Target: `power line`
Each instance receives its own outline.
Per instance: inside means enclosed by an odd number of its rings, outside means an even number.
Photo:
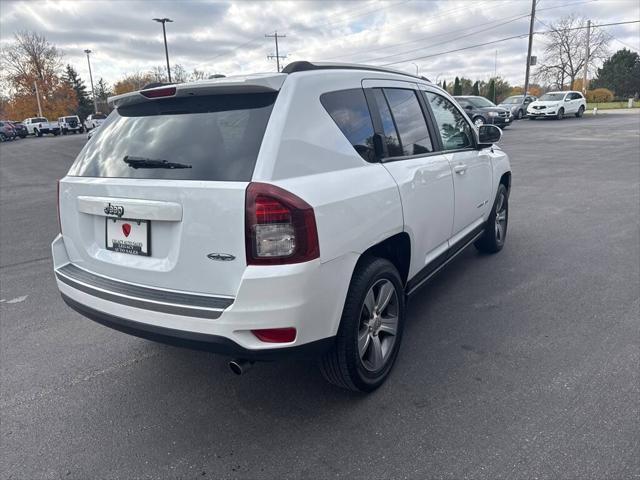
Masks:
[[[415,60],[420,60],[434,57],[450,53],[453,53],[480,47],[514,39],[521,38],[528,36],[528,33],[516,35],[496,40],[473,45],[437,53],[388,63],[379,66],[386,66],[395,65],[401,63],[406,63]],[[640,20],[633,20],[635,21],[616,22],[596,25],[592,25],[592,27],[603,27],[623,24],[640,23]],[[553,32],[554,30],[549,31],[544,31],[532,32],[535,34],[548,34]],[[575,30],[588,28],[585,26],[579,27],[565,29],[561,30]]]
[[[407,42],[372,49],[360,50],[347,54],[326,58],[326,60],[333,60],[341,58],[357,56],[362,53],[370,53],[373,51],[382,50],[412,43],[423,40],[444,36],[469,29],[466,26],[465,28],[451,31]],[[586,4],[595,2],[599,0],[581,0],[583,1],[572,2],[539,9],[537,11],[545,11],[572,6]],[[443,15],[436,16],[436,18],[442,17],[461,9],[467,9],[468,5],[463,5],[462,7],[458,7],[449,11],[443,12]],[[476,26],[476,27],[490,24],[512,17],[504,17],[482,24]],[[528,16],[530,12],[526,11],[517,15]],[[424,26],[439,22],[428,22],[423,25]],[[433,47],[433,45],[421,47],[425,49]],[[401,52],[395,55],[401,55],[407,52]],[[372,60],[363,60],[362,63]],[[395,27],[392,30],[400,27],[401,26]],[[408,22],[402,22],[403,24]]]
[[[452,42],[450,39],[445,41],[429,45],[428,47],[421,47],[399,53],[363,60],[364,63],[372,61],[377,61],[389,58],[396,57],[399,55],[403,55],[428,48],[430,48]],[[455,41],[456,40],[481,33],[502,26],[527,17],[529,15],[522,15],[502,23],[489,27],[472,32],[456,37]],[[454,32],[448,32],[451,33],[456,33]]]
[[[447,32],[440,34],[429,37],[417,39],[405,42],[379,47],[373,49],[359,50],[349,53],[326,58],[326,60],[333,60],[341,58],[356,56],[362,53],[370,53],[376,51],[383,50],[412,43],[430,38],[446,35],[452,32]],[[442,12],[441,14],[430,18],[432,21],[420,24],[423,27],[439,22],[432,19],[445,17],[460,10],[469,8],[466,4],[462,6]],[[401,22],[401,23],[392,28],[391,31],[395,30],[404,26],[407,22]],[[502,19],[498,19],[487,23],[493,23]],[[481,2],[478,6],[488,3],[486,2]],[[411,22],[415,22],[413,19]],[[349,34],[344,36],[350,36]]]

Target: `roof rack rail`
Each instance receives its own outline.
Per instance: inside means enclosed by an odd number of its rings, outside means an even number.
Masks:
[[[299,72],[317,70],[340,69],[373,71],[378,72],[392,73],[419,79],[430,82],[430,80],[423,76],[418,76],[402,71],[382,67],[358,64],[341,63],[321,62],[295,61],[285,66],[281,72],[288,74]]]

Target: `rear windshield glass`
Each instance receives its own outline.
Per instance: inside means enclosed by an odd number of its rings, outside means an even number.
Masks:
[[[33,123],[46,123],[47,121],[47,119],[43,118],[32,118],[31,121]]]
[[[65,117],[65,119],[64,120],[68,122],[75,121],[77,121],[77,117],[73,116],[75,117]]]
[[[225,95],[164,99],[126,106],[114,110],[79,154],[69,173],[73,176],[123,178],[140,178],[227,181],[249,181],[252,176],[259,150],[270,114],[276,97],[275,93]]]

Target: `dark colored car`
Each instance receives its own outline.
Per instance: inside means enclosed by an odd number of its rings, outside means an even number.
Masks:
[[[0,141],[4,142],[5,141],[14,139],[16,137],[16,133],[14,128],[11,122],[7,121],[0,121]]]
[[[525,96],[521,95],[514,95],[507,98],[501,102],[498,106],[509,110],[515,119],[520,119],[524,118],[527,114],[527,108],[529,104],[537,100],[537,97],[530,95]]]
[[[493,124],[504,128],[512,123],[512,117],[510,112],[506,109],[497,106],[486,98],[479,96],[456,96],[454,97],[464,109],[475,125],[479,127],[484,124]]]
[[[28,136],[28,131],[25,125],[21,122],[14,121],[10,121],[10,122],[13,126],[17,136],[24,139]]]

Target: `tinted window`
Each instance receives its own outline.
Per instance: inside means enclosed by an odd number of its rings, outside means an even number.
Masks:
[[[70,170],[69,175],[96,177],[239,181],[247,181],[251,179],[259,150],[276,95],[272,94],[244,94],[173,98],[120,107],[113,112],[83,149]],[[135,168],[124,161],[126,157],[136,157],[153,161],[164,160],[185,165],[192,168]]]
[[[373,126],[370,114],[364,93],[362,89],[350,89],[322,94],[320,98],[322,104],[342,132],[362,158],[368,161],[375,161],[375,156],[372,139],[374,134]]]
[[[474,145],[472,128],[455,106],[454,104],[444,97],[430,92],[426,92],[426,96],[431,106],[442,139],[444,150],[453,150],[465,148],[470,148]]]
[[[44,118],[33,118],[32,120],[31,118],[31,123],[41,123],[46,122],[48,121]]]
[[[103,114],[94,114],[92,117],[92,119],[106,119],[107,117]]]
[[[389,107],[381,89],[373,89],[373,93],[380,115],[384,134],[384,138],[387,148],[387,156],[393,157],[403,155],[396,128]]]
[[[431,141],[423,113],[414,90],[392,88],[384,90],[396,125],[404,155],[414,155],[427,153],[433,150]]]

